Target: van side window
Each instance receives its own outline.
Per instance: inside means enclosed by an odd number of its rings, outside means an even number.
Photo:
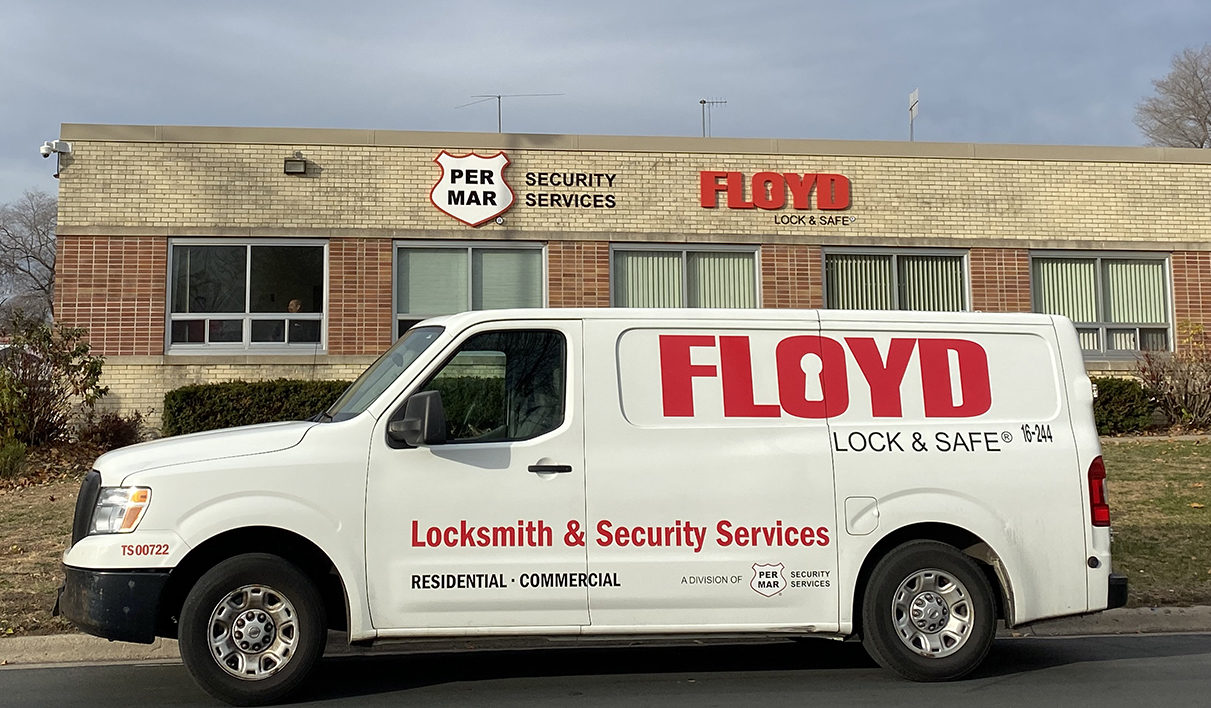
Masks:
[[[440,391],[447,421],[447,440],[451,442],[477,442],[526,440],[554,430],[562,424],[564,417],[566,367],[566,347],[563,335],[553,331],[527,330],[511,330],[476,334],[463,343],[452,357],[419,391]]]

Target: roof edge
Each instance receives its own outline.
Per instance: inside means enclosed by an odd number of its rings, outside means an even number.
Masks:
[[[1211,150],[1193,148],[962,143],[793,139],[773,138],[718,138],[603,135],[522,134],[279,127],[172,126],[62,123],[60,137],[64,140],[165,143],[207,143],[447,148],[635,152],[718,153],[832,156],[1102,162],[1139,162],[1211,164]]]

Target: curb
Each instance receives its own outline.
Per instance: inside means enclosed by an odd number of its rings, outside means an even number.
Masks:
[[[176,640],[159,638],[151,645],[114,642],[84,634],[55,635],[11,637],[0,639],[0,670],[9,667],[82,663],[115,663],[161,661],[180,661]],[[1189,607],[1122,608],[1091,615],[1042,621],[1026,626],[999,630],[998,638],[1047,637],[1130,634],[1211,632],[1211,606]],[[409,651],[449,651],[469,648],[468,638],[445,640],[424,639],[413,642],[403,641],[385,643],[372,649],[351,648],[345,643],[343,634],[330,633],[326,656]],[[525,636],[501,641],[509,647],[533,646],[536,642]],[[497,643],[476,638],[476,645]],[[564,646],[572,646],[578,639],[569,637]],[[635,639],[629,638],[616,643],[632,644]],[[592,646],[601,646],[609,642],[593,641]]]
[[[157,638],[153,644],[138,644],[122,642],[113,642],[102,638],[84,634],[61,634],[55,635],[10,637],[0,640],[0,667],[35,664],[90,663],[94,662],[111,663],[160,660],[179,660],[176,640]]]
[[[1029,637],[1047,637],[1120,634],[1211,632],[1211,606],[1182,607],[1121,608],[1090,615],[1044,620],[1033,624],[1002,631],[998,636]]]

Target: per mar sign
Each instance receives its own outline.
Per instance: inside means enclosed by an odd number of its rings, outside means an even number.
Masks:
[[[476,227],[501,215],[515,202],[515,195],[504,177],[504,169],[511,163],[503,151],[490,156],[482,156],[474,153],[454,155],[444,150],[434,160],[441,168],[442,174],[430,193],[431,202],[441,211],[471,227]]]

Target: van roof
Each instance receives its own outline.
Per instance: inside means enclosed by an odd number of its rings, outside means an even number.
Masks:
[[[808,309],[769,309],[761,308],[739,309],[695,308],[526,308],[471,311],[429,318],[419,324],[463,327],[481,322],[527,320],[675,320],[679,322],[700,322],[705,326],[726,322],[791,322],[798,321],[887,323],[948,324],[984,325],[1009,324],[1051,325],[1055,315],[1027,313],[940,312],[928,311]]]

